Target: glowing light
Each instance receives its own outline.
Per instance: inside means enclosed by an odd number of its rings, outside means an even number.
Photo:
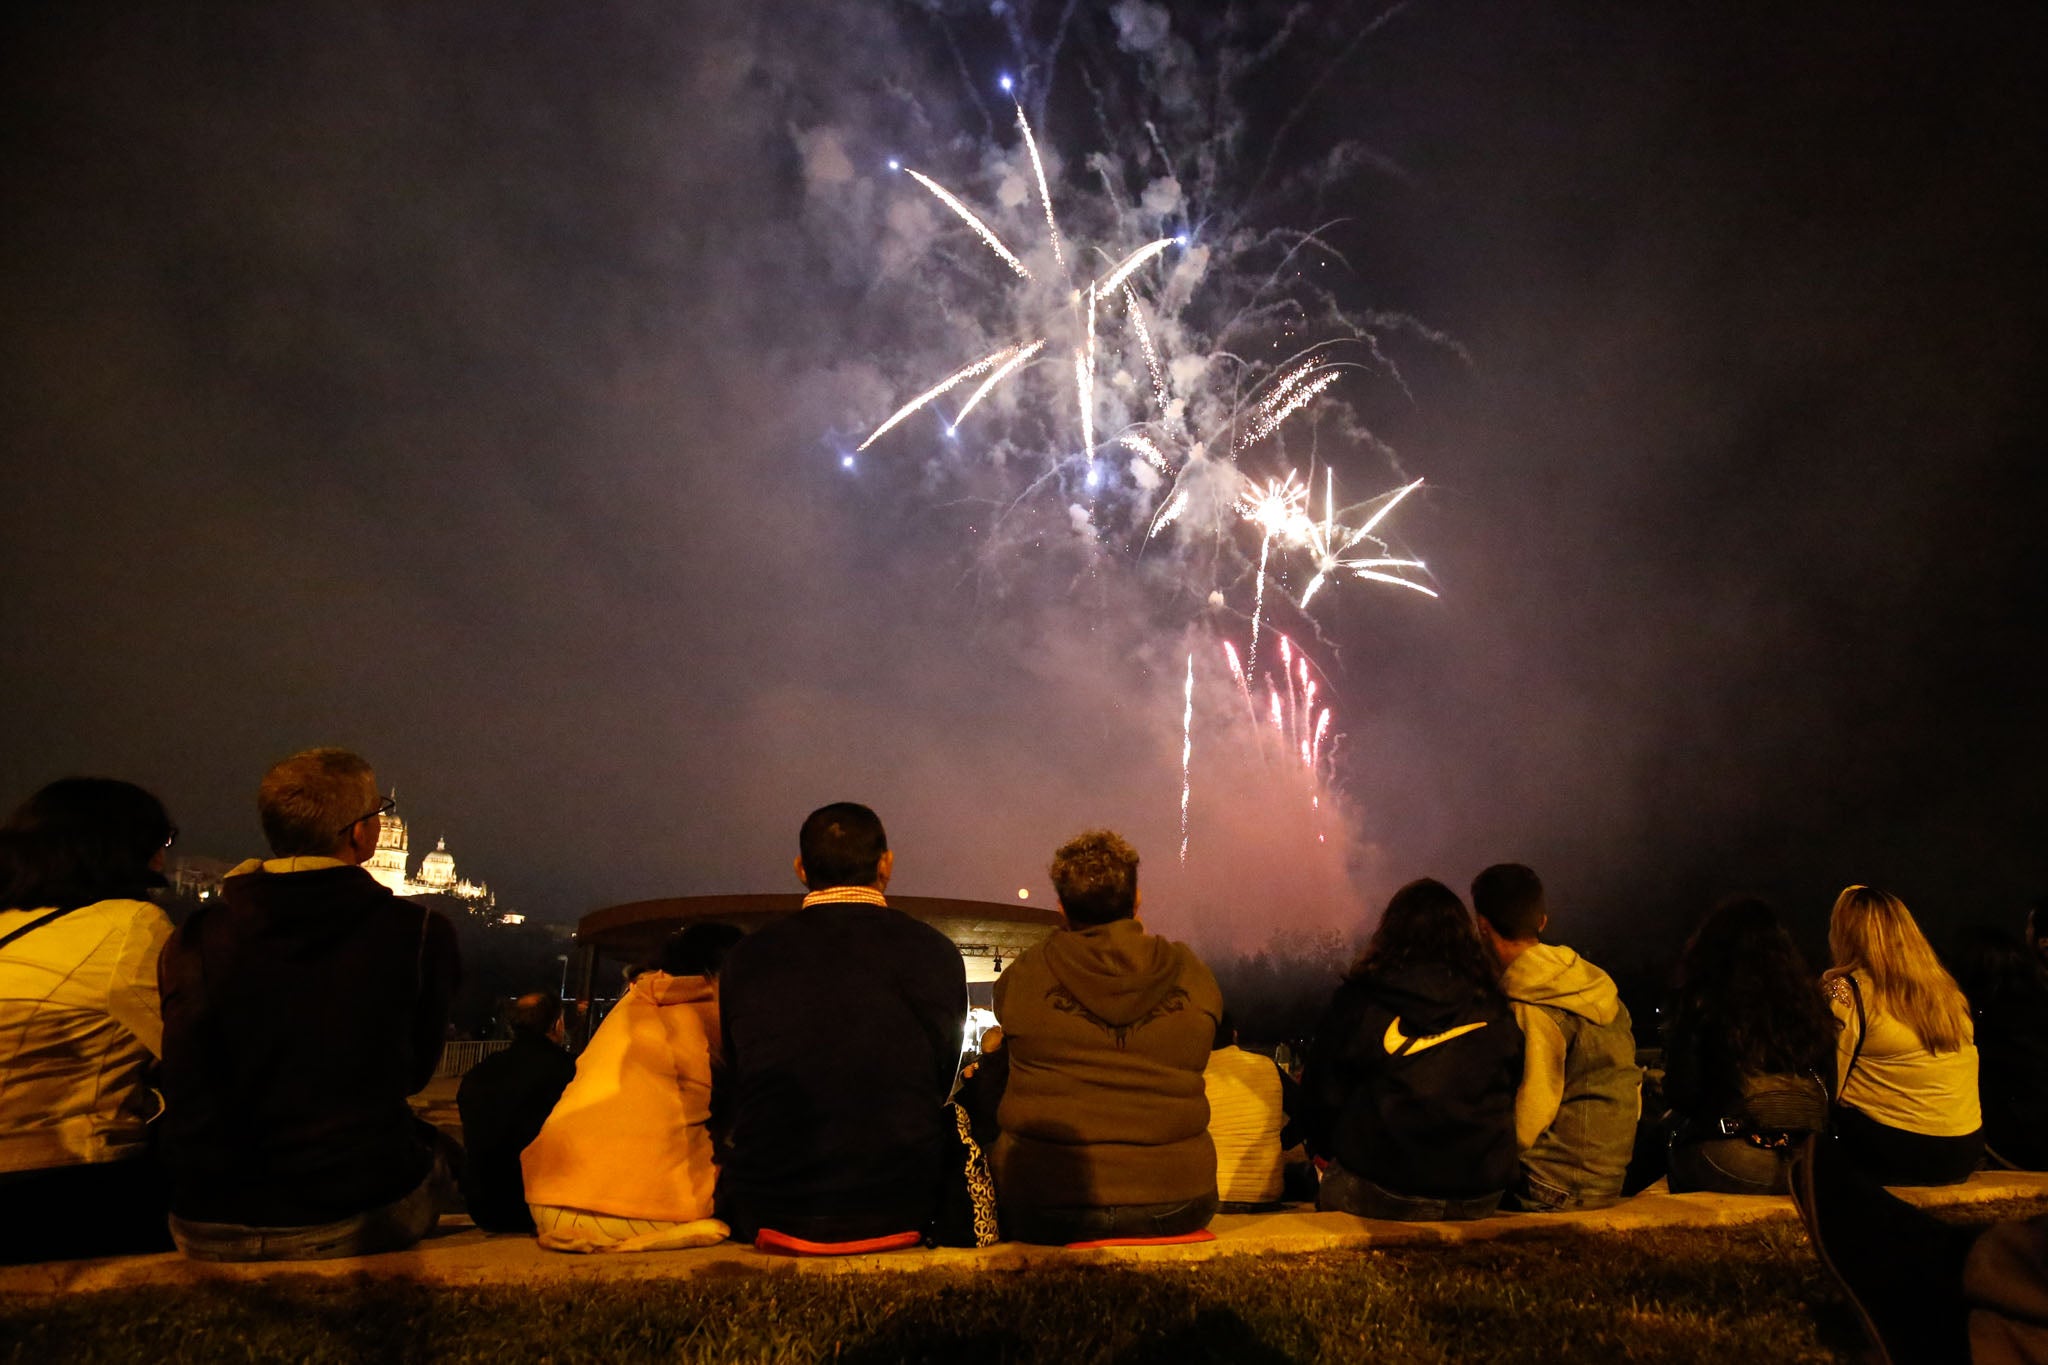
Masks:
[[[1032,277],[1028,268],[1001,240],[994,231],[965,205],[942,186],[917,170],[905,167],[905,171],[927,189],[981,237],[983,241],[1021,277],[1028,279]]]
[[[1017,892],[1018,899],[1027,901],[1030,897],[1030,892],[1028,888],[1020,887]]]
[[[901,407],[870,434],[856,450],[863,451],[900,422],[942,394],[968,379],[1002,362],[1014,353],[1016,347],[1008,347],[981,359],[956,372]]]
[[[1091,287],[1092,291],[1112,294],[1134,272],[1165,249],[1175,244],[1175,238],[1162,238],[1149,243],[1132,252],[1106,276]]]
[[[1056,261],[1064,272],[1066,263],[1050,197],[1042,160],[1029,123],[1020,104],[1016,107],[1017,119],[1033,169],[1045,218],[1049,238]],[[1004,90],[1010,89],[1009,78],[1005,77],[1003,83]]]
[[[1187,660],[1184,690],[1183,740],[1182,755],[1183,780],[1181,798],[1181,829],[1180,862],[1186,866],[1189,838],[1189,813],[1191,789],[1191,767],[1194,682],[1193,653],[1189,652]]]
[[[855,460],[853,455],[849,454],[841,456],[840,464],[843,469],[852,470],[855,466]]]
[[[1005,74],[999,77],[999,84],[1001,89],[1006,92],[1012,91],[1013,83],[1012,79],[1009,75]]]
[[[1046,339],[1041,338],[1022,348],[992,371],[973,392],[957,414],[948,434],[953,434],[957,427],[994,387],[1038,354],[1046,345]]]

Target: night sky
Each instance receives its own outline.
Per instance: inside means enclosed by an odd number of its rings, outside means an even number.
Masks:
[[[1244,222],[1332,227],[1345,306],[1418,319],[1386,339],[1407,386],[1366,375],[1335,392],[1391,450],[1336,453],[1364,487],[1428,478],[1399,527],[1443,597],[1348,585],[1317,607],[1342,742],[1326,846],[1228,737],[1229,691],[1203,703],[1189,872],[1177,872],[1181,666],[1190,632],[1245,624],[1174,604],[1161,557],[993,535],[965,480],[977,457],[916,420],[845,469],[841,458],[897,401],[968,356],[916,286],[919,271],[982,270],[957,224],[903,256],[901,154],[987,202],[978,157],[1017,151],[995,76],[1015,71],[1073,182],[1112,124],[1143,155],[1131,118],[1215,84],[1219,63],[1282,32],[1281,10],[1080,6],[1052,61],[1059,6],[591,4],[201,6],[15,6],[5,20],[0,408],[6,801],[72,771],[129,777],[166,799],[193,854],[260,852],[253,790],[268,762],[316,742],[359,748],[414,821],[415,853],[439,835],[507,907],[557,919],[641,895],[787,889],[797,822],[826,799],[867,800],[889,823],[903,892],[1006,899],[1032,888],[1058,839],[1091,823],[1124,828],[1146,856],[1149,918],[1167,932],[1249,946],[1278,929],[1361,928],[1363,908],[1415,875],[1463,885],[1488,861],[1526,860],[1546,876],[1560,934],[1618,955],[1673,943],[1718,894],[1760,890],[1811,930],[1847,881],[1893,888],[1933,926],[2017,918],[2044,891],[2043,608],[2043,16],[2037,7],[1448,3],[1304,10],[1267,61],[1222,92]]]

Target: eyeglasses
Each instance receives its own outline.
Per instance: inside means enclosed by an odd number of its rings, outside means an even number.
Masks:
[[[346,837],[358,826],[366,821],[379,818],[395,810],[395,797],[387,797],[382,800],[376,809],[350,822],[339,830],[339,834]]]

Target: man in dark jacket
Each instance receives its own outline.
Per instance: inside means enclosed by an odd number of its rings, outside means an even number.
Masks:
[[[959,1063],[967,1009],[964,963],[954,944],[937,930],[889,906],[884,895],[894,864],[880,820],[867,806],[837,802],[813,812],[802,826],[796,872],[809,891],[800,910],[746,937],[728,955],[718,988],[732,1126],[716,1192],[720,1213],[736,1240],[751,1241],[762,1228],[810,1241],[841,1242],[932,1230],[940,1214],[947,1160],[958,1141],[948,1099]]]
[[[425,1086],[437,1066],[459,969],[454,929],[444,916],[396,897],[360,866],[376,851],[382,814],[373,772],[363,758],[339,749],[314,749],[280,762],[263,778],[258,809],[274,858],[248,861],[229,873],[220,896],[193,913],[167,944],[158,964],[165,1026],[162,1069],[164,1154],[173,1180],[171,1231],[186,1255],[211,1260],[305,1259],[362,1254],[412,1245],[434,1225],[438,1159],[432,1130],[413,1116],[406,1098]]]
[[[477,1063],[463,1076],[457,1095],[466,1159],[462,1188],[472,1221],[484,1231],[533,1233],[535,1229],[524,1191],[520,1157],[525,1147],[532,1143],[576,1071],[565,1048],[560,999],[552,993],[534,992],[517,998],[507,1014],[513,1040],[509,1047]]]
[[[1186,945],[1149,935],[1138,922],[1138,854],[1114,832],[1098,830],[1079,835],[1057,850],[1050,872],[1066,927],[1022,954],[996,983],[993,1000],[1010,1060],[992,1163],[1005,1236],[1042,1243],[1183,1235],[1205,1228],[1218,1208],[1216,1151],[1210,1136],[1204,1073],[1223,1007],[1213,975]]]

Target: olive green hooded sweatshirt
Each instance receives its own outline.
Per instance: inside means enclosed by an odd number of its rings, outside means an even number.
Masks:
[[[993,1172],[1002,1204],[1044,1208],[1107,1207],[1178,1202],[1215,1194],[1216,1165],[1203,1078],[1222,1004],[1215,978],[1186,945],[1148,935],[1134,919],[1078,930],[1062,930],[1020,956],[995,985],[994,1002],[1011,1068],[998,1116],[1001,1132],[993,1151]]]

